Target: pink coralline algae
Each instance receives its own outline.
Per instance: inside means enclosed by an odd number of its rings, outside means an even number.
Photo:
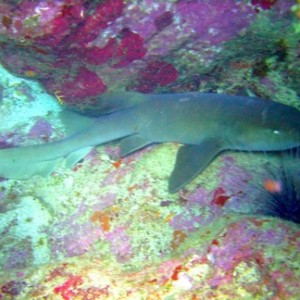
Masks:
[[[197,52],[202,61],[209,62],[215,57],[223,42],[227,41],[235,37],[252,23],[257,14],[257,7],[278,9],[280,1],[252,1],[252,5],[245,1],[227,0],[223,1],[211,0],[176,1],[164,2],[154,0],[137,5],[135,1],[110,0],[98,1],[75,0],[57,1],[43,0],[35,1],[23,0],[16,3],[0,1],[0,18],[2,25],[0,29],[1,43],[0,60],[5,67],[16,74],[38,80],[45,85],[48,91],[57,97],[60,102],[71,105],[84,104],[92,105],[97,97],[106,91],[112,89],[135,90],[146,93],[165,87],[171,90],[177,86],[179,80],[192,78],[195,74],[190,73],[190,68],[181,68],[182,65],[194,64],[195,56],[189,56],[189,50]],[[290,2],[283,8],[287,10],[290,6]]]

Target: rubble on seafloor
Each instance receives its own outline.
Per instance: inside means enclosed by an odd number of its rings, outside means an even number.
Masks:
[[[261,168],[274,159],[272,155],[227,152],[221,155],[200,175],[182,191],[173,195],[167,193],[167,182],[172,170],[178,145],[172,143],[152,146],[122,159],[114,159],[118,152],[118,143],[111,143],[92,150],[85,159],[69,171],[62,163],[49,178],[34,177],[24,181],[0,179],[0,299],[220,299],[297,299],[300,292],[300,229],[298,224],[256,214],[256,206],[262,199],[255,183],[261,184]],[[299,107],[299,69],[297,41],[290,16],[290,8],[294,1],[194,1],[106,1],[69,1],[67,6],[62,1],[22,1],[1,2],[0,53],[1,62],[14,76],[0,68],[0,148],[5,148],[54,141],[67,135],[58,114],[64,106],[72,107],[83,104],[93,108],[97,96],[108,90],[137,90],[143,92],[169,92],[192,91],[232,93],[249,92]],[[190,13],[201,10],[202,28],[198,22],[199,15]],[[18,9],[12,10],[11,4],[18,5]],[[103,32],[99,36],[91,28]],[[89,15],[93,11],[96,17]]]

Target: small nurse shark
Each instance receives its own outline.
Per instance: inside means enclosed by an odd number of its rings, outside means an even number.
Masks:
[[[117,104],[110,112],[99,117],[83,117],[74,113],[71,117],[73,124],[77,124],[77,131],[61,140],[45,144],[5,149],[0,150],[0,176],[8,178],[25,179],[35,175],[49,176],[60,161],[65,159],[67,167],[72,167],[88,153],[94,146],[120,139],[121,156],[125,156],[131,153],[154,143],[176,142],[182,144],[178,151],[175,166],[169,180],[169,192],[174,193],[181,189],[203,171],[218,154],[225,150],[258,151],[279,151],[296,147],[300,145],[300,113],[297,109],[269,100],[264,100],[259,98],[216,94],[205,94],[194,92],[171,94],[151,94],[125,93],[120,97],[108,96],[107,103]],[[136,100],[130,102],[131,96]],[[119,110],[115,108],[122,106]]]

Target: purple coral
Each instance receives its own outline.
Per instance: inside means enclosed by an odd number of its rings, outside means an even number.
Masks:
[[[130,238],[126,231],[125,227],[121,226],[114,229],[114,230],[110,232],[105,235],[110,244],[110,248],[112,252],[116,257],[118,261],[122,262],[127,260],[131,257],[132,253],[131,243],[130,242]]]
[[[218,217],[229,211],[248,212],[253,207],[253,202],[247,200],[245,195],[248,191],[249,183],[252,177],[249,171],[238,165],[233,157],[225,154],[222,158],[222,165],[218,172],[219,184],[214,190],[209,191],[200,186],[198,189],[190,193],[181,193],[181,198],[186,202],[184,212],[174,216],[170,223],[175,230],[193,231],[200,227],[210,224],[212,222]]]
[[[86,212],[87,208],[82,202],[78,208],[77,212],[71,215],[67,218],[59,221],[50,228],[45,231],[49,237],[49,241],[51,245],[53,256],[58,257],[63,254],[69,257],[77,256],[86,253],[99,238],[101,235],[101,229],[97,226],[88,222],[82,224],[77,221]]]
[[[52,125],[47,121],[43,119],[40,119],[36,121],[36,122],[31,128],[28,134],[30,138],[37,139],[48,140],[51,136],[53,132]]]
[[[249,23],[254,17],[251,7],[246,7],[242,1],[228,0],[221,1],[217,0],[212,0],[210,1],[179,1],[176,9],[181,20],[181,26],[194,33],[196,37],[200,37],[205,41],[214,44],[218,44],[227,40],[237,35],[243,28],[247,27]]]
[[[176,230],[189,231],[187,232],[193,231],[201,227],[209,224],[222,214],[222,210],[217,206],[211,205],[212,197],[212,193],[208,191],[202,187],[200,187],[195,191],[188,194],[181,194],[182,200],[186,201],[185,208],[183,212],[173,217],[170,223],[172,227]]]
[[[61,228],[56,228],[56,232],[52,236],[50,240],[54,256],[58,256],[62,254],[66,255],[67,257],[71,257],[81,255],[89,251],[93,244],[100,238],[101,234],[101,230],[96,226],[92,224],[68,224],[68,231],[64,232]]]
[[[25,140],[24,135],[21,131],[22,130],[14,130],[16,131],[12,131],[5,134],[0,135],[0,149],[11,148],[21,144],[24,143]]]
[[[26,286],[26,282],[24,281],[20,281],[12,280],[6,283],[1,286],[1,292],[7,295],[8,295],[9,299],[11,299],[11,297],[17,296],[21,293],[22,289]],[[1,294],[0,296],[1,298]]]
[[[3,267],[6,270],[14,269],[18,269],[25,268],[27,265],[28,260],[32,257],[31,256],[30,250],[24,249],[11,249],[10,253],[9,254]]]

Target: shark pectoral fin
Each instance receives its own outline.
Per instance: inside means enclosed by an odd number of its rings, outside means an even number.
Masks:
[[[85,157],[93,148],[94,147],[85,147],[87,148],[83,148],[70,153],[66,158],[66,165],[68,168],[72,168],[75,164]]]
[[[179,149],[177,154],[175,166],[169,180],[169,184],[168,189],[170,193],[174,193],[181,189],[203,171],[216,155],[223,150],[221,146],[219,141],[214,139],[208,139],[197,145],[184,145]]]
[[[146,139],[141,136],[137,135],[131,135],[133,136],[126,137],[121,140],[120,144],[121,152],[120,156],[125,156],[142,148],[152,143],[152,142]]]

